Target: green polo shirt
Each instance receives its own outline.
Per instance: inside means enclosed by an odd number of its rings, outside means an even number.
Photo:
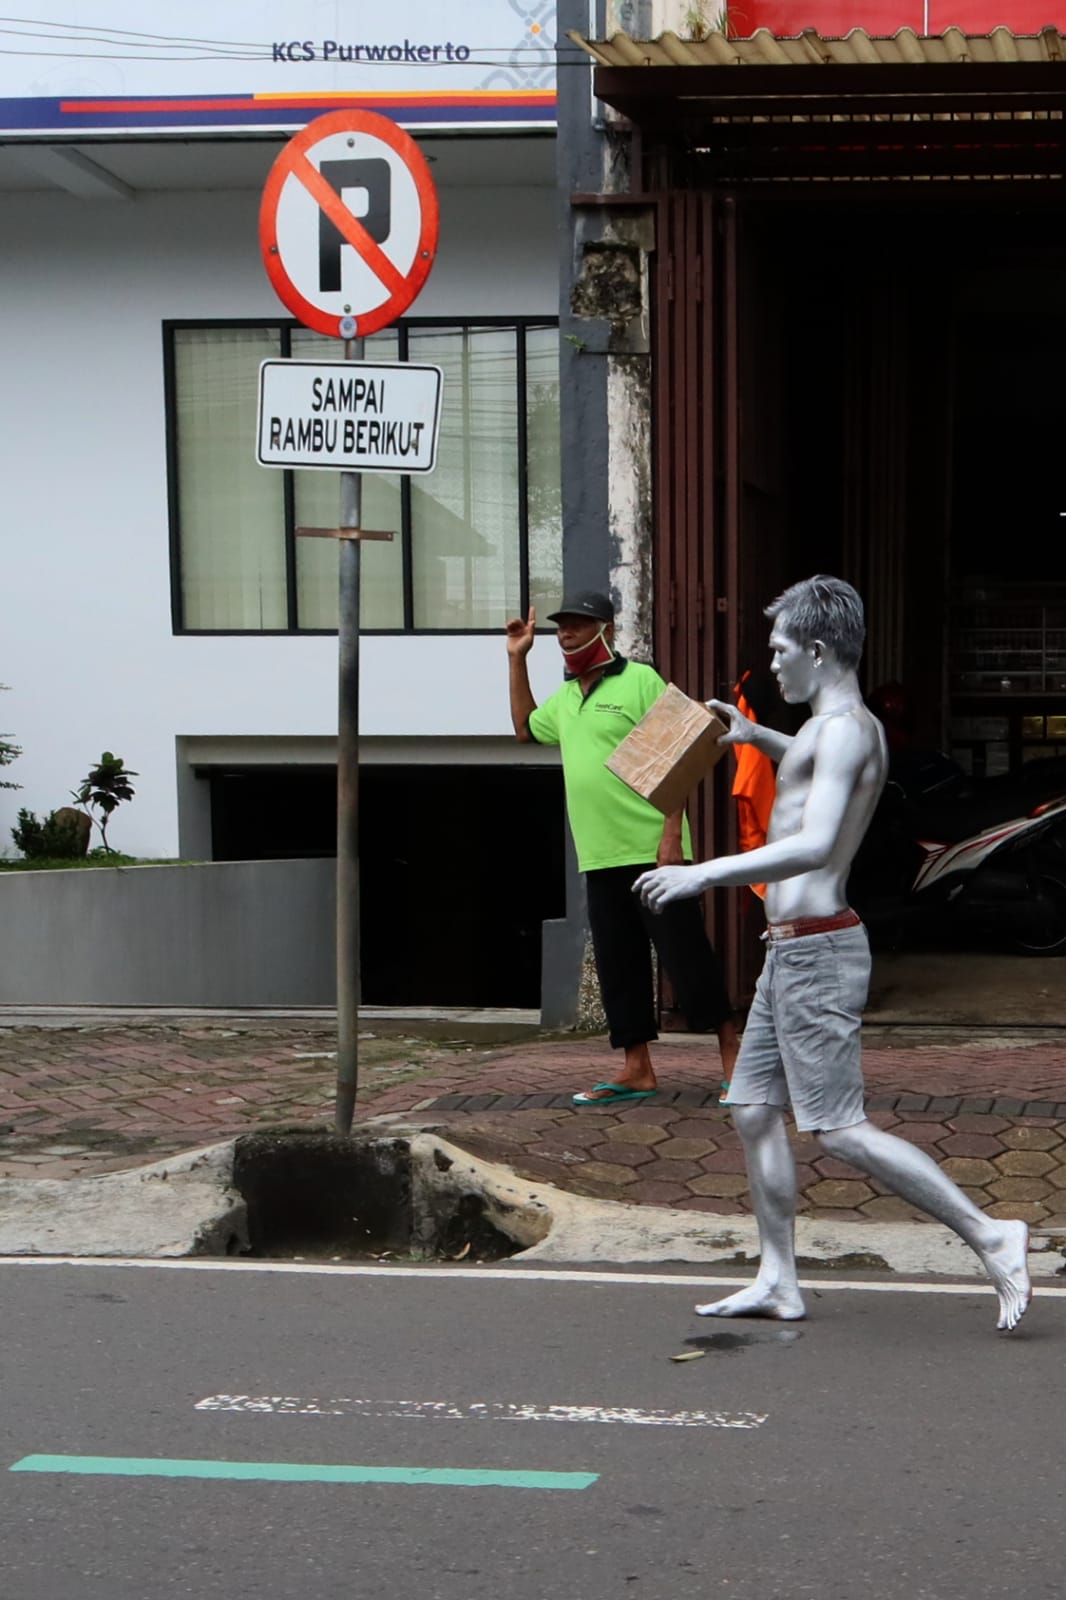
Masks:
[[[537,743],[558,745],[561,751],[568,815],[582,872],[612,867],[654,863],[662,837],[665,817],[606,768],[605,761],[667,687],[654,668],[616,656],[585,697],[578,680],[568,680],[529,716],[528,728]],[[687,820],[683,824],[684,859],[691,860],[691,842]]]

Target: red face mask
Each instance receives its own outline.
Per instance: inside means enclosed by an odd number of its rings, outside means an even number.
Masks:
[[[598,668],[608,666],[614,659],[614,654],[604,635],[605,624],[591,641],[572,650],[563,649],[566,678],[579,678]]]

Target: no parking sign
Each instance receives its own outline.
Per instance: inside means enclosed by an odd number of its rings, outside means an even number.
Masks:
[[[392,323],[415,300],[433,265],[439,231],[439,205],[430,169],[413,138],[389,119],[373,112],[341,111],[318,117],[288,143],[269,172],[260,208],[260,246],[268,275],[280,299],[301,322],[318,332],[343,338],[364,337]]]
[[[287,144],[268,174],[260,209],[260,245],[268,275],[280,299],[303,324],[318,332],[345,340],[345,363],[264,362],[261,367],[258,458],[264,466],[340,468],[341,499],[339,527],[296,527],[298,534],[340,539],[337,890],[337,1129],[346,1134],[351,1126],[357,1089],[360,921],[358,852],[360,540],[393,537],[392,531],[361,527],[361,471],[432,471],[440,420],[440,369],[356,361],[364,337],[392,324],[416,298],[433,264],[439,229],[438,199],[428,165],[412,138],[390,119],[372,112],[339,111],[317,118]]]

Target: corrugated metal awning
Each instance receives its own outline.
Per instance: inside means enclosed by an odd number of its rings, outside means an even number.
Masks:
[[[623,32],[599,42],[572,32],[570,38],[595,60],[594,93],[642,130],[649,144],[662,151],[699,154],[706,180],[735,182],[809,179],[1020,178],[1066,181],[1066,40],[1054,25],[1024,36],[1004,26],[982,36],[951,28],[938,36],[922,36],[907,27],[887,38],[857,28],[841,38],[826,38],[812,28],[791,39],[761,29],[747,39],[712,31],[697,41],[667,31],[654,40],[638,40]]]
[[[747,38],[735,38],[713,30],[703,40],[683,39],[669,30],[653,40],[639,40],[622,31],[605,41],[592,41],[573,31],[568,37],[604,67],[856,66],[869,67],[929,65],[936,66],[1066,62],[1066,43],[1056,26],[1048,26],[1036,35],[1017,35],[1004,25],[985,35],[971,35],[953,26],[939,36],[921,36],[906,26],[891,36],[874,36],[857,27],[843,37],[825,37],[812,27],[794,38],[779,37],[764,28]]]

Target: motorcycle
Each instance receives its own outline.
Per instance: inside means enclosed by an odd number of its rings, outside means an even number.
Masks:
[[[946,756],[892,764],[884,794],[856,860],[849,886],[849,899],[866,923],[875,946],[893,948],[905,943],[993,942],[1033,956],[1066,953],[1066,760],[1056,757],[1029,763],[1019,773],[972,781]]]

